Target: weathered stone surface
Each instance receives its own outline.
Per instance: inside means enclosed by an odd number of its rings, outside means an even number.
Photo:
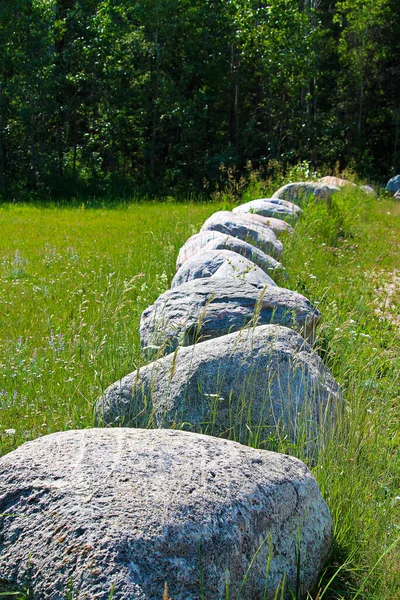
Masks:
[[[276,286],[276,283],[261,269],[254,263],[234,252],[227,250],[211,250],[211,251],[199,253],[186,260],[177,272],[172,282],[171,287],[173,289],[191,280],[203,278],[230,278],[244,280],[251,284],[261,288],[267,285]]]
[[[177,270],[187,260],[192,256],[200,252],[207,252],[212,250],[225,249],[235,252],[253,262],[268,274],[276,270],[285,271],[283,265],[273,258],[251,244],[247,242],[231,236],[212,231],[208,231],[193,235],[184,245],[179,252],[177,260]],[[209,240],[209,234],[215,234],[213,238]]]
[[[268,198],[253,200],[234,208],[232,212],[235,214],[245,215],[250,214],[255,214],[266,217],[279,217],[282,219],[296,220],[301,212],[300,207],[293,203],[278,197],[273,198]]]
[[[238,215],[228,211],[218,211],[208,218],[201,229],[201,231],[218,231],[224,234],[230,235],[251,243],[255,245],[265,252],[277,258],[283,252],[283,245],[276,237],[273,231],[264,225],[251,223]]]
[[[400,174],[393,177],[387,182],[386,189],[394,194],[400,189]]]
[[[185,427],[215,435],[231,436],[245,442],[249,431],[264,438],[270,433],[290,436],[292,440],[307,439],[310,451],[319,445],[315,438],[328,428],[339,406],[340,390],[320,358],[302,337],[290,329],[275,325],[264,325],[234,333],[179,350],[147,365],[111,385],[97,404],[97,418],[107,424],[146,425],[150,414],[158,427],[178,426],[185,422]]]
[[[356,188],[356,184],[352,182],[338,177],[332,176],[326,176],[319,179],[319,182],[330,186],[342,187],[347,186]]]
[[[305,297],[298,293],[284,288],[270,286],[260,289],[244,281],[237,279],[208,278],[190,281],[161,295],[156,302],[142,313],[140,325],[140,340],[143,348],[164,348],[166,352],[172,352],[179,346],[185,346],[208,339],[218,337],[242,328],[250,323],[253,325],[274,323],[295,329],[308,338],[313,338],[320,313]]]
[[[227,572],[231,591],[238,592],[251,561],[260,547],[240,596],[244,600],[264,597],[265,569],[270,545],[273,550],[266,598],[271,600],[284,575],[290,588],[296,589],[298,565],[302,596],[316,583],[320,569],[329,553],[332,536],[332,519],[315,480],[304,464],[292,457],[246,447],[232,442],[184,431],[119,429],[94,429],[56,433],[25,444],[0,460],[0,511],[13,516],[2,518],[0,577],[13,591],[17,585],[24,589],[28,578],[33,598],[39,600],[61,600],[68,597],[91,600],[108,600],[111,590],[113,600],[161,600],[166,580],[170,597],[176,600],[198,600],[202,595],[209,600],[223,599]]]
[[[329,202],[333,193],[339,191],[341,187],[315,182],[297,182],[295,183],[290,183],[278,189],[273,195],[273,197],[285,199],[300,205],[307,202],[311,198],[321,201]]]
[[[267,226],[272,229],[277,237],[283,233],[293,233],[293,228],[288,222],[278,218],[272,217],[266,217],[258,214],[248,213],[241,213],[242,217],[254,222],[257,222]]]

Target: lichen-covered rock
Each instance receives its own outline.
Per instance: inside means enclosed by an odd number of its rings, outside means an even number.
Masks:
[[[261,269],[254,263],[234,252],[227,250],[211,250],[211,251],[199,253],[186,260],[177,272],[172,282],[171,287],[173,289],[189,281],[204,278],[231,278],[244,280],[251,284],[261,288],[267,285],[276,286],[276,283]]]
[[[162,348],[167,352],[172,352],[179,346],[185,346],[208,339],[218,337],[250,325],[276,323],[292,328],[302,333],[305,337],[313,339],[320,314],[307,298],[296,292],[284,288],[268,286],[262,289],[238,279],[208,278],[190,281],[162,294],[155,303],[143,312],[140,324],[140,341],[144,349]]]
[[[255,245],[265,252],[277,258],[283,252],[283,245],[276,237],[273,231],[264,225],[251,223],[248,220],[241,218],[241,216],[228,211],[218,211],[208,218],[202,227],[200,231],[217,231],[249,242]]]
[[[59,600],[72,597],[85,600],[161,600],[166,581],[169,596],[175,600],[219,600],[224,597],[227,577],[232,593],[241,590],[241,600],[265,597],[270,600],[285,576],[286,583],[284,598],[290,598],[289,589],[299,588],[299,598],[313,587],[329,554],[332,537],[332,519],[315,480],[304,464],[292,457],[246,447],[234,442],[186,432],[113,428],[60,432],[29,442],[0,459],[0,511],[10,516],[2,517],[0,579],[11,590],[29,588],[33,600]],[[266,566],[269,553],[272,557],[265,596]],[[252,560],[247,582],[241,586]]]
[[[151,418],[158,427],[181,426],[184,422],[185,428],[247,441],[249,430],[255,436],[262,435],[264,439],[270,433],[289,437],[294,440],[306,440],[310,451],[319,445],[316,438],[328,428],[335,416],[340,396],[339,388],[319,357],[299,334],[287,328],[274,325],[266,325],[240,331],[206,342],[180,349],[175,353],[161,358],[128,375],[110,386],[97,404],[97,421],[112,425],[119,424],[145,426]]]
[[[272,198],[256,199],[235,207],[232,212],[235,214],[242,215],[254,214],[266,217],[277,217],[288,220],[296,220],[301,212],[300,207],[293,203],[278,197]]]
[[[314,199],[318,201],[323,201],[330,202],[332,194],[340,190],[340,187],[316,182],[296,182],[287,184],[278,189],[273,195],[274,198],[279,198],[294,202],[300,206],[305,203],[310,199]]]
[[[399,190],[400,190],[400,174],[393,177],[387,182],[386,189],[394,194]]]

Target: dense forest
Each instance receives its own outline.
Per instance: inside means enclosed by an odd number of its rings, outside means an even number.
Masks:
[[[278,165],[286,167],[304,160],[331,170],[350,168],[365,176],[384,181],[400,167],[400,0],[200,0],[0,0],[0,194],[6,198],[34,192],[57,196],[73,195],[84,190],[94,193],[110,189],[122,192],[138,188],[153,190],[191,189],[211,189],[220,176],[222,164],[240,174],[249,164],[268,173]]]

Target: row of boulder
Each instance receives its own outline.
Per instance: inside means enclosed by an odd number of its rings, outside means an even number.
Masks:
[[[197,600],[303,598],[317,586],[320,573],[329,556],[333,534],[332,517],[308,468],[296,458],[243,445],[282,435],[302,444],[311,457],[318,451],[341,403],[339,387],[312,346],[321,314],[305,296],[276,284],[276,275],[284,282],[285,268],[279,261],[285,237],[291,234],[309,193],[326,202],[339,187],[324,183],[287,185],[268,199],[256,200],[212,215],[179,251],[176,274],[169,289],[143,312],[140,327],[141,345],[150,362],[111,385],[95,405],[97,428],[52,434],[27,443],[0,459],[0,591],[28,590],[32,599],[143,600]]]

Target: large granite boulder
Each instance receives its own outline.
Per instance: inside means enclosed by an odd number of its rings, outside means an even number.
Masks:
[[[393,177],[387,182],[386,189],[394,194],[399,190],[400,190],[400,174]]]
[[[253,200],[233,208],[232,213],[240,215],[255,214],[266,217],[277,217],[288,220],[296,220],[301,212],[300,207],[293,203],[278,197],[273,198],[266,198]]]
[[[212,251],[198,253],[184,262],[177,272],[172,282],[171,287],[173,289],[191,280],[205,278],[231,278],[244,280],[251,284],[261,288],[267,285],[276,286],[276,283],[261,269],[254,263],[234,252],[227,250],[210,250]]]
[[[29,442],[0,459],[0,512],[9,516],[2,517],[0,578],[4,590],[30,589],[29,597],[40,600],[61,600],[65,598],[98,600],[162,600],[166,581],[169,596],[175,600],[219,600],[224,597],[227,578],[230,588],[244,600],[263,598],[272,599],[282,580],[286,579],[285,593],[280,598],[291,599],[289,589],[296,590],[300,599],[317,583],[319,573],[329,555],[332,538],[332,519],[314,478],[303,463],[292,457],[246,447],[230,441],[179,431],[142,430],[113,428],[60,432]],[[266,585],[266,565],[270,554],[271,561]]]
[[[273,323],[283,325],[299,331],[307,338],[313,339],[320,314],[307,298],[296,292],[284,288],[268,286],[261,289],[243,280],[230,278],[206,278],[190,281],[162,294],[153,305],[147,308],[142,314],[140,325],[140,341],[143,349],[162,349],[166,352],[172,352],[179,346],[186,346],[208,339],[218,337],[245,327]]]
[[[253,222],[260,223],[272,229],[277,237],[283,233],[293,233],[293,228],[288,222],[278,218],[273,217],[263,216],[259,214],[251,213],[241,213],[242,217]]]
[[[260,248],[260,249],[276,258],[283,252],[283,243],[278,240],[273,231],[266,226],[259,224],[254,224],[245,219],[241,218],[241,216],[228,211],[218,211],[208,218],[202,227],[200,231],[217,231],[249,242]]]
[[[181,348],[175,353],[161,358],[137,370],[111,385],[97,403],[96,412],[98,421],[109,425],[144,426],[153,420],[158,427],[185,427],[195,431],[228,437],[247,442],[250,431],[253,436],[265,438],[270,434],[304,440],[310,451],[319,446],[317,438],[328,430],[339,406],[340,391],[338,386],[318,356],[300,335],[290,329],[275,325],[265,325],[237,332],[192,346]]]
[[[296,182],[287,184],[278,189],[273,195],[273,197],[287,200],[295,203],[301,206],[302,204],[306,203],[311,199],[319,201],[325,201],[329,203],[331,200],[332,194],[340,190],[340,187],[325,184],[317,182]]]
[[[246,241],[215,231],[206,231],[191,236],[179,251],[176,264],[178,270],[183,263],[191,257],[199,253],[204,253],[213,250],[223,249],[232,251],[246,258],[254,263],[267,273],[277,270],[284,271],[283,265],[275,259]]]

